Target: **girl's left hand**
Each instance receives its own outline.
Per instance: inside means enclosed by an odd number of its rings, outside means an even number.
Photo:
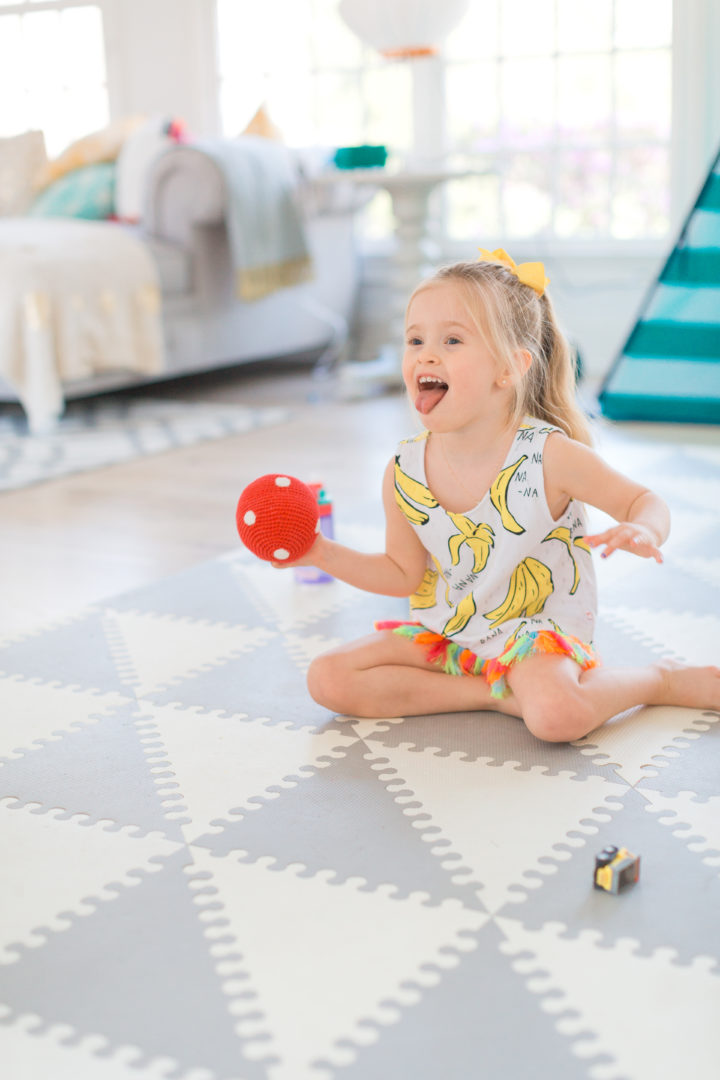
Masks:
[[[652,531],[644,526],[627,522],[622,522],[601,533],[584,537],[590,547],[596,547],[605,544],[605,548],[601,553],[601,558],[607,558],[613,551],[621,549],[644,558],[653,558],[659,563],[663,563],[663,556],[657,545],[657,538],[653,535]]]

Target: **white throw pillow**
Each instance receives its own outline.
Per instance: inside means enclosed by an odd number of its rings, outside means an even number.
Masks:
[[[145,203],[148,176],[155,160],[168,148],[183,139],[182,123],[166,117],[157,116],[148,120],[129,135],[123,144],[117,159],[115,194],[116,215],[122,221],[138,223],[142,220]]]
[[[43,133],[39,131],[30,131],[13,137],[0,138],[0,217],[22,215],[36,196],[35,181],[47,162],[47,158]]]

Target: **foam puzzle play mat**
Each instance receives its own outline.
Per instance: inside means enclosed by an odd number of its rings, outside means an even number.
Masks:
[[[447,1080],[553,1078],[567,1080],[716,1080],[720,1058],[720,713],[660,707],[633,711],[571,746],[538,742],[519,721],[492,712],[373,720],[332,716],[308,699],[303,675],[314,654],[403,612],[402,602],[359,593],[341,584],[302,585],[241,550],[0,643],[0,839],[4,886],[0,897],[0,1060],[6,1080]],[[673,503],[676,524],[664,567],[614,555],[602,569],[599,650],[608,662],[643,663],[664,655],[700,663],[716,661],[720,632],[720,561],[716,553],[720,450],[656,445],[639,451]],[[616,892],[595,886],[596,857],[613,845],[639,858],[639,874]],[[370,527],[339,524],[340,539],[371,548]]]

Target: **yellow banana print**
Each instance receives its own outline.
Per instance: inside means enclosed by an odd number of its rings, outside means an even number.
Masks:
[[[574,577],[572,586],[570,590],[570,595],[574,595],[580,582],[580,573],[571,547],[572,543],[570,529],[566,526],[558,526],[553,530],[544,538],[543,543],[550,540],[558,540],[565,545],[573,566]]]
[[[472,593],[468,593],[462,601],[457,606],[454,614],[447,622],[442,631],[445,636],[449,637],[459,633],[465,628],[470,620],[476,612],[475,600]]]
[[[567,526],[559,526],[554,529],[544,538],[543,543],[549,540],[555,539],[560,541],[565,545],[573,566],[573,583],[570,591],[570,595],[574,595],[580,582],[580,572],[572,550],[572,545],[580,548],[590,554],[591,550],[585,540],[581,536],[572,541],[570,530]]]
[[[508,651],[516,641],[520,635],[524,632],[528,622],[524,621],[518,625],[515,631],[511,634],[503,648],[503,652]]]
[[[491,548],[494,546],[494,532],[490,525],[483,523],[476,524],[470,519],[464,515],[448,512],[447,515],[458,530],[457,534],[450,537],[448,543],[453,566],[458,565],[460,557],[460,550],[463,544],[467,544],[474,557],[473,572],[477,573],[483,570],[487,563]]]
[[[551,571],[546,565],[531,556],[517,565],[511,576],[509,587],[505,600],[495,609],[485,614],[485,618],[492,620],[490,627],[494,628],[507,620],[523,616],[531,617],[541,612],[554,589]]]
[[[428,488],[405,473],[400,467],[398,459],[396,456],[394,471],[395,483],[397,487],[405,497],[413,502],[429,508],[436,508],[439,504]]]
[[[428,567],[425,572],[423,580],[414,594],[410,598],[409,605],[412,610],[433,608],[436,604],[436,592],[438,580],[438,572]]]
[[[410,523],[416,525],[425,525],[429,520],[429,515],[423,511],[419,510],[406,500],[396,485],[394,491],[395,499],[398,506]]]
[[[432,560],[437,570],[439,575],[444,581],[446,586],[445,591],[445,599],[446,603],[450,608],[452,605],[450,598],[450,587],[444,574],[440,563],[434,555],[431,555]]]
[[[525,530],[512,515],[507,504],[507,490],[510,482],[515,472],[527,459],[527,455],[523,455],[514,463],[508,466],[500,472],[491,486],[490,491],[491,502],[501,516],[502,524],[506,530],[515,534],[523,534]]]

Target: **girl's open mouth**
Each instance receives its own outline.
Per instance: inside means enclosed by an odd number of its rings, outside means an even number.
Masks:
[[[414,405],[416,410],[422,414],[427,414],[435,407],[444,396],[448,389],[448,384],[436,376],[428,375],[420,375],[417,381],[417,394]]]

